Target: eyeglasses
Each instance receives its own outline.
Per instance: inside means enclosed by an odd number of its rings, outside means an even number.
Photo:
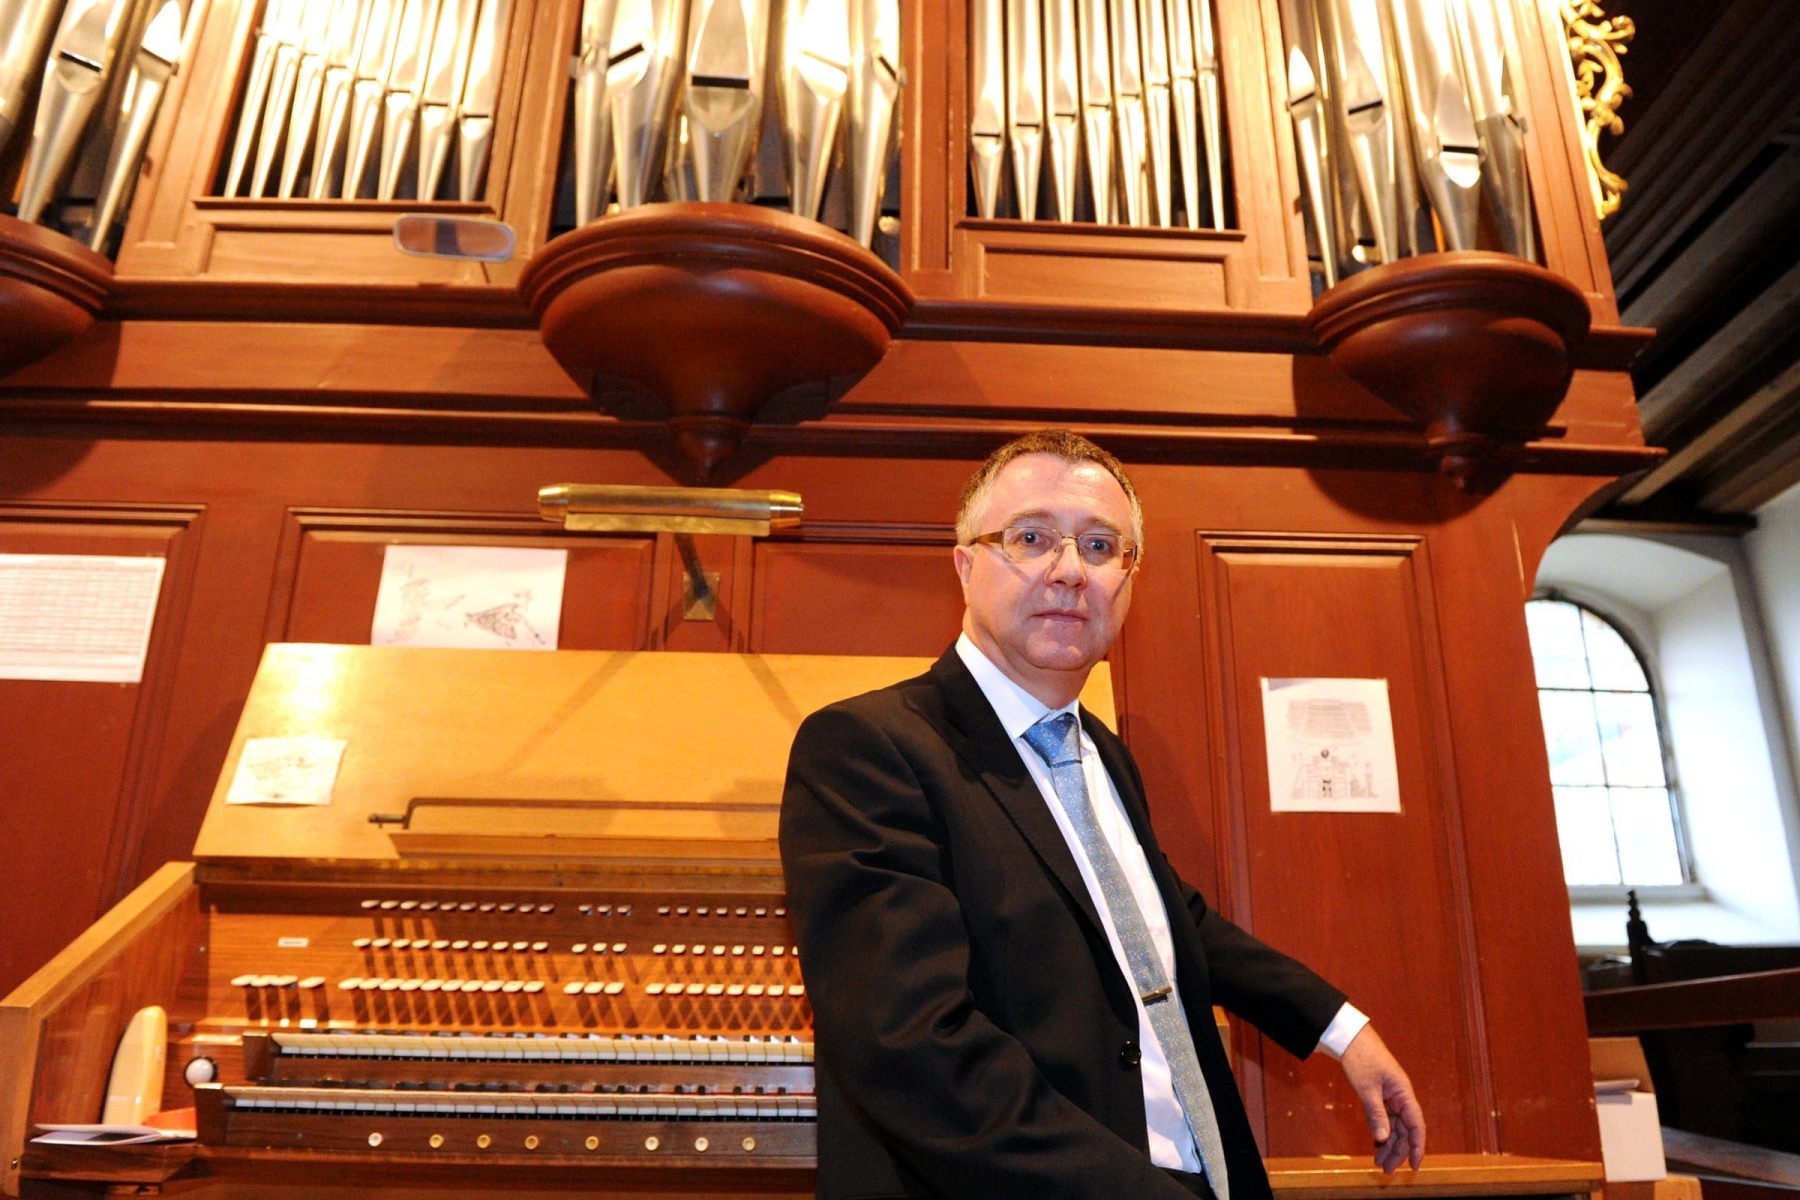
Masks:
[[[1137,558],[1139,547],[1133,540],[1110,530],[1096,529],[1077,535],[1068,535],[1052,527],[1030,524],[1019,524],[971,538],[969,544],[996,545],[1009,560],[1019,564],[1042,563],[1054,555],[1060,555],[1063,541],[1074,542],[1080,560],[1089,570],[1125,572],[1131,569]]]

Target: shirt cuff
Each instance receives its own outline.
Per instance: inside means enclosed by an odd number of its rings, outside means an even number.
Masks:
[[[1341,1007],[1320,1038],[1317,1049],[1323,1051],[1334,1060],[1340,1059],[1356,1036],[1370,1023],[1370,1018],[1347,1001]]]

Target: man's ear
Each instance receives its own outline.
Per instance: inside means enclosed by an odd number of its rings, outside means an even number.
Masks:
[[[960,544],[953,547],[953,564],[966,598],[970,575],[973,566],[974,548]]]

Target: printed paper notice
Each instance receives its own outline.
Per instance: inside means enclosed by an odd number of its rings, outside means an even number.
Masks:
[[[1262,678],[1261,684],[1272,811],[1296,812],[1401,812],[1391,714],[1386,679]]]
[[[386,551],[371,634],[373,645],[491,649],[554,650],[557,646],[567,550],[551,549],[418,545],[390,545]]]
[[[66,555],[0,554],[0,678],[125,683],[140,682],[165,563],[162,557]]]
[[[271,737],[246,740],[226,800],[228,804],[286,805],[328,805],[346,744],[343,740],[321,737]]]

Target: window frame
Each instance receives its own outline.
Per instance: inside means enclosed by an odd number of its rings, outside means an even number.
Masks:
[[[1641,901],[1653,903],[1701,902],[1709,898],[1695,871],[1687,829],[1684,794],[1680,785],[1657,662],[1631,622],[1601,597],[1561,585],[1534,589],[1527,603],[1543,600],[1566,603],[1595,616],[1618,634],[1637,661],[1647,683],[1662,761],[1682,882],[1673,884],[1566,885],[1572,903],[1617,905],[1626,902],[1628,892],[1635,892]],[[1533,692],[1547,690],[1537,686],[1534,658]]]

